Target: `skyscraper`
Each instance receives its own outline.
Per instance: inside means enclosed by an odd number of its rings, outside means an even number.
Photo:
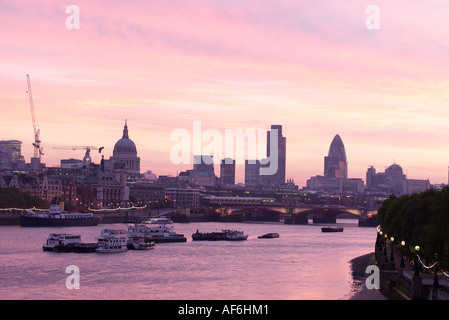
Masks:
[[[260,186],[261,182],[260,171],[260,161],[258,160],[245,160],[245,186]]]
[[[2,140],[0,143],[0,168],[17,169],[23,169],[25,166],[25,160],[21,153],[21,148],[22,142],[17,140]]]
[[[222,185],[234,185],[235,183],[235,160],[228,158],[226,158],[222,160],[220,170],[220,181]]]
[[[270,153],[271,145],[271,134],[277,134],[277,172],[271,175],[266,175],[262,176],[262,181],[265,186],[273,186],[279,184],[284,184],[286,177],[286,138],[282,134],[282,125],[271,125],[271,131],[267,131],[267,158],[271,158],[271,151]]]
[[[329,149],[328,156],[324,160],[324,176],[332,178],[341,178],[348,179],[348,173],[347,162],[344,144],[343,143],[341,137],[337,134],[332,141]]]
[[[198,171],[201,172],[208,172],[212,174],[214,174],[214,167],[213,156],[209,155],[194,155],[193,158],[193,169]]]

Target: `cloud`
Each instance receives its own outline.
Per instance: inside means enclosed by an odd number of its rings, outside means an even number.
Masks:
[[[447,159],[445,123],[449,120],[447,108],[449,78],[445,67],[449,62],[446,12],[449,8],[446,1],[376,1],[380,11],[380,30],[368,30],[365,25],[367,1],[303,1],[291,0],[237,1],[233,0],[113,1],[77,1],[80,11],[80,30],[66,30],[65,25],[67,3],[48,1],[0,2],[0,29],[4,30],[0,47],[0,107],[2,112],[0,135],[6,139],[24,140],[23,154],[29,156],[32,130],[26,96],[26,73],[31,75],[37,118],[40,124],[44,146],[87,143],[104,144],[111,148],[120,135],[124,119],[129,119],[130,131],[149,170],[156,159],[165,159],[169,153],[168,135],[175,128],[190,128],[193,120],[201,120],[205,126],[223,130],[227,128],[268,128],[271,123],[282,123],[287,134],[289,172],[303,178],[320,172],[322,159],[333,136],[340,132],[348,149],[356,146],[365,152],[352,152],[350,161],[353,166],[362,168],[381,156],[382,148],[404,153],[403,160],[421,167],[424,160],[430,168],[435,160],[425,158],[425,151]],[[352,174],[364,176],[362,169]],[[417,150],[416,156],[411,157],[411,150]],[[159,160],[158,167],[168,168]],[[322,145],[324,154],[317,154]]]

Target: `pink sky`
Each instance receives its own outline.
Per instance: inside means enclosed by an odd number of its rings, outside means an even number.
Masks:
[[[449,13],[449,3],[445,1],[341,1],[283,0],[237,1],[233,0],[145,1],[0,1],[0,140],[16,139],[23,141],[22,152],[28,162],[32,154],[33,129],[26,91],[26,74],[30,74],[36,115],[47,165],[58,165],[61,158],[82,158],[84,152],[54,150],[53,146],[89,145],[105,147],[103,153],[108,159],[116,142],[121,136],[124,122],[127,118],[130,137],[137,145],[142,171],[151,170],[157,174],[173,175],[192,166],[176,166],[170,162],[170,151],[174,144],[169,138],[173,129],[182,128],[191,131],[193,121],[201,121],[203,128],[226,129],[269,129],[272,124],[281,124],[287,140],[287,175],[302,187],[309,176],[322,174],[324,157],[335,134],[339,133],[346,147],[350,177],[364,178],[367,167],[373,164],[379,172],[395,161],[405,169],[409,178],[430,179],[432,183],[447,183],[449,159]],[[66,29],[66,6],[76,4],[80,11],[80,30]],[[379,7],[380,30],[366,29],[366,7],[373,4]],[[239,168],[237,181],[243,182],[243,168]],[[94,161],[99,163],[100,155],[93,153]]]

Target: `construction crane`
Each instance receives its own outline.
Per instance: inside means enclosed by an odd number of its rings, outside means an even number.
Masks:
[[[52,148],[55,149],[74,150],[86,150],[85,156],[84,156],[83,160],[85,163],[89,163],[91,162],[90,151],[93,150],[98,150],[99,153],[101,153],[104,148],[103,146],[99,147],[91,146],[59,146]]]
[[[41,145],[40,134],[40,130],[36,124],[34,109],[33,100],[32,95],[30,78],[28,74],[26,75],[27,79],[27,84],[28,88],[27,92],[28,94],[30,107],[31,111],[33,127],[34,131],[34,141],[32,144],[34,147],[34,158],[39,158],[39,164],[40,162],[41,156],[44,155],[43,152],[43,148]]]

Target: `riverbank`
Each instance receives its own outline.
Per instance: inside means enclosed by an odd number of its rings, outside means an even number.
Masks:
[[[372,265],[374,260],[374,252],[354,258],[350,261],[351,267],[351,272],[353,280],[352,287],[352,292],[345,296],[342,300],[389,300],[381,292],[380,290],[367,288],[365,282],[368,276],[365,272],[367,266]]]
[[[130,223],[134,223],[143,221],[156,216],[157,211],[152,213],[147,211],[138,210],[134,211],[122,210],[124,211],[101,213],[98,213],[104,216],[100,224]],[[0,226],[5,225],[10,225],[8,226],[16,225],[20,225],[20,213],[12,214],[4,214],[0,214]],[[207,221],[207,219],[202,217],[196,218],[194,219],[189,216],[183,215],[181,214],[171,215],[173,222],[190,222],[199,221],[197,222]]]

